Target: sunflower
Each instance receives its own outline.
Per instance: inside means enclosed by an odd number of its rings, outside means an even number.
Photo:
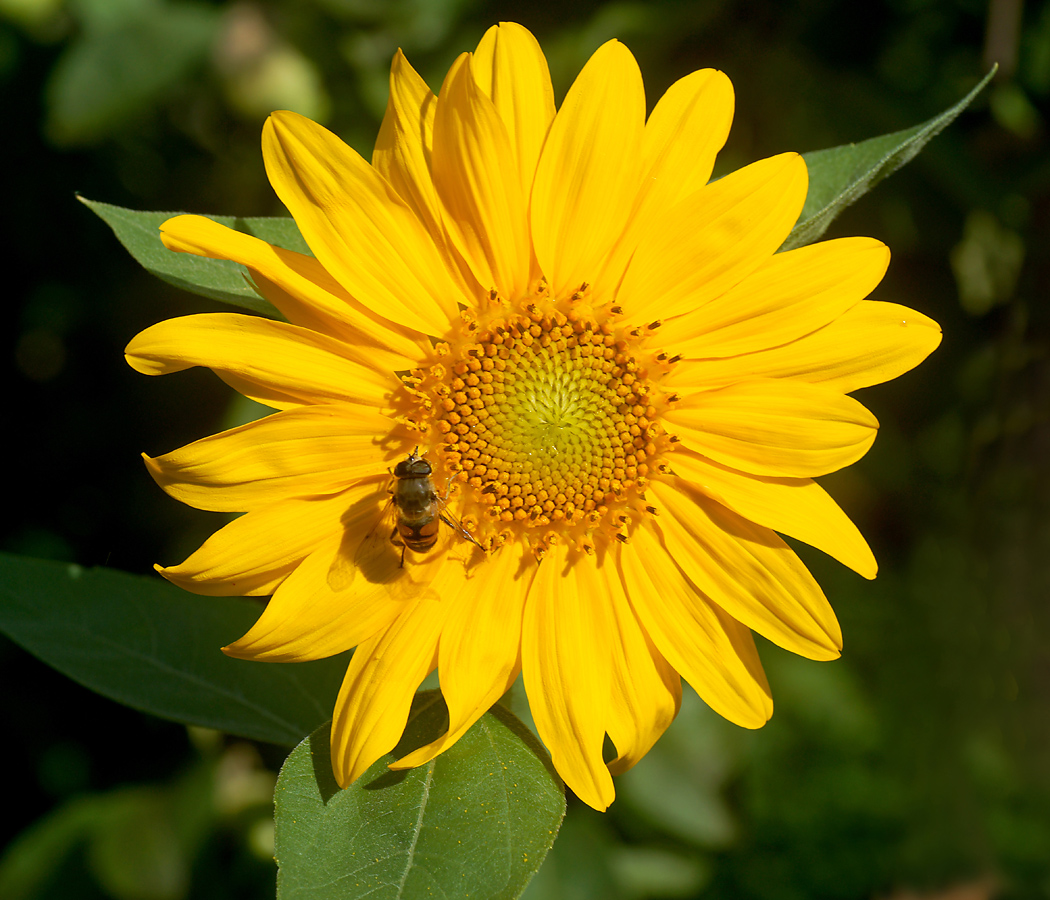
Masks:
[[[924,359],[941,340],[937,323],[898,304],[865,300],[888,268],[889,250],[873,238],[845,238],[778,253],[808,194],[803,158],[786,152],[710,182],[714,159],[729,132],[735,96],[719,70],[699,70],[674,83],[647,117],[641,72],[626,46],[612,40],[595,51],[557,109],[545,58],[527,29],[503,23],[455,61],[436,97],[399,51],[392,64],[390,101],[370,164],[322,126],[291,112],[276,112],[265,123],[262,142],[267,175],[313,253],[300,255],[198,216],[172,217],[160,230],[169,249],[242,264],[285,322],[225,312],[162,321],[131,340],[126,357],[137,371],[156,375],[204,365],[241,393],[276,412],[145,462],[165,492],[199,509],[241,513],[181,564],[158,570],[176,585],[207,595],[273,595],[254,627],[224,652],[244,659],[291,662],[322,658],[356,647],[333,711],[331,758],[337,782],[346,787],[399,742],[416,687],[436,667],[449,712],[448,733],[392,764],[399,769],[423,764],[453,744],[522,675],[535,724],[564,780],[586,804],[604,810],[615,796],[611,777],[640,760],[677,714],[683,676],[713,710],[747,729],[767,722],[773,705],[751,631],[808,659],[838,657],[841,631],[821,588],[777,532],[817,547],[869,579],[877,573],[874,557],[856,527],[813,479],[857,461],[873,443],[878,421],[848,392],[898,376]],[[407,548],[391,537],[398,511],[391,472],[412,453],[428,462],[431,478],[421,480],[434,546]]]

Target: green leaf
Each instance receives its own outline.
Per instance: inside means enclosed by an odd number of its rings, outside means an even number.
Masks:
[[[617,802],[631,809],[636,819],[656,825],[660,833],[672,836],[687,846],[708,849],[723,849],[732,845],[738,836],[739,828],[726,797],[726,786],[735,774],[734,764],[741,753],[726,735],[735,736],[734,727],[724,728],[723,722],[693,691],[685,691],[675,724],[648,753],[645,766],[636,766],[617,780]]]
[[[809,170],[809,189],[803,210],[795,226],[781,248],[787,250],[806,245],[819,239],[833,220],[847,207],[873,188],[877,183],[913,159],[929,141],[946,127],[969,105],[995,74],[998,67],[994,67],[962,100],[938,115],[912,128],[873,138],[858,144],[851,144],[803,154]]]
[[[145,578],[102,568],[86,570],[77,566],[0,554],[0,630],[40,659],[85,686],[115,700],[154,715],[274,743],[292,745],[329,718],[349,654],[311,663],[267,664],[227,658],[219,649],[245,633],[261,612],[260,602],[245,598],[199,597],[154,578]]]
[[[43,892],[64,860],[75,848],[86,840],[99,816],[105,812],[105,804],[96,794],[74,798],[37,821],[8,844],[0,858],[0,896],[8,900],[30,900]]]
[[[169,250],[161,242],[159,228],[164,221],[182,213],[132,210],[77,196],[79,200],[107,223],[123,245],[140,264],[153,274],[176,287],[226,303],[245,308],[273,318],[281,318],[279,312],[255,290],[245,267],[227,260],[215,260]],[[212,215],[213,220],[286,249],[304,253],[310,252],[294,221],[287,217],[262,217],[242,218]]]
[[[216,827],[218,813],[214,804],[216,763],[198,764],[171,784],[126,787],[102,793],[81,794],[50,811],[18,835],[0,856],[0,896],[6,900],[31,900],[38,897],[66,896],[62,891],[62,864],[78,850],[85,851],[87,868],[113,900],[179,900],[187,895],[195,857]]]
[[[184,792],[186,780],[171,786],[143,785],[115,791],[100,798],[104,803],[93,823],[87,853],[89,867],[100,885],[116,900],[180,900],[188,894],[195,851],[211,830],[214,814],[210,802],[214,788],[210,778],[205,780],[197,778],[192,786],[196,810],[186,803],[178,804],[179,794]]]
[[[616,856],[623,850],[623,839],[615,834],[612,818],[604,813],[599,813],[587,807],[577,806],[566,820],[553,847],[542,868],[523,894],[524,900],[638,900],[645,897],[673,897],[675,894],[631,893],[614,872]]]
[[[125,3],[120,13],[107,16],[88,16],[80,33],[57,62],[47,86],[47,133],[51,140],[64,146],[96,142],[119,128],[125,121],[148,110],[195,66],[204,62],[221,22],[217,10],[205,5],[151,3],[132,6]],[[122,7],[111,2],[100,6]]]
[[[279,900],[330,900],[476,897],[497,900],[519,896],[553,844],[566,808],[563,789],[548,757],[536,738],[510,713],[498,705],[478,721],[463,738],[431,762],[412,770],[390,771],[387,764],[438,737],[447,727],[447,712],[438,692],[424,692],[416,696],[405,735],[395,751],[377,762],[347,790],[339,790],[331,773],[328,725],[322,727],[296,748],[285,762],[275,792]]]

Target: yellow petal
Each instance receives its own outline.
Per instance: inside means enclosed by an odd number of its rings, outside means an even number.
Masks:
[[[161,238],[168,249],[216,259],[228,259],[246,266],[262,292],[291,323],[323,333],[360,347],[359,360],[375,367],[389,370],[406,369],[417,366],[430,344],[419,333],[411,334],[403,325],[392,326],[391,322],[372,313],[347,293],[315,258],[277,247],[201,216],[184,215],[167,220],[161,227]]]
[[[753,522],[802,541],[825,552],[868,579],[874,578],[877,572],[877,563],[867,543],[857,528],[830,496],[813,480],[802,478],[774,478],[750,475],[730,469],[688,451],[675,452],[671,462],[674,471],[717,501]]]
[[[705,186],[710,177],[716,155],[725,143],[733,117],[734,97],[731,81],[722,72],[711,69],[696,71],[672,84],[653,110],[645,126],[642,149],[642,178],[628,225],[607,262],[603,279],[615,286],[621,279],[640,240],[654,228],[661,227],[662,219],[678,201]]]
[[[672,84],[657,103],[646,124],[643,143],[643,159],[649,178],[663,182],[655,192],[661,196],[660,205],[666,210],[672,204],[702,188],[708,183],[717,153],[721,150],[729,134],[734,112],[734,94],[731,81],[723,72],[713,69],[703,69],[691,73]]]
[[[392,768],[411,768],[425,763],[453,745],[512,685],[520,670],[520,650],[522,619],[526,593],[536,570],[535,565],[523,566],[523,549],[521,543],[513,543],[489,554],[459,591],[446,598],[452,609],[439,641],[439,668],[442,692],[449,710],[449,729],[443,736],[398,761]]]
[[[389,460],[380,443],[395,423],[372,408],[353,404],[325,404],[286,410],[200,440],[157,458],[144,457],[151,475],[169,495],[196,508],[232,512],[252,510],[289,497],[333,494],[367,475],[381,473]]]
[[[125,352],[128,363],[142,374],[157,375],[180,371],[195,366],[209,367],[228,384],[246,396],[272,407],[281,408],[343,400],[383,407],[396,384],[393,373],[384,374],[353,360],[354,348],[335,339],[296,326],[252,316],[230,313],[210,313],[167,319],[145,330],[130,341]]]
[[[595,601],[608,603],[613,614],[614,637],[610,645],[612,668],[610,713],[606,729],[617,751],[617,757],[609,763],[610,772],[621,775],[642,758],[675,718],[681,703],[681,679],[652,643],[632,609],[616,564],[622,553],[631,553],[632,549],[616,545],[606,556],[603,564],[592,569]]]
[[[547,62],[535,37],[523,26],[510,22],[504,22],[487,30],[473,56],[472,72],[480,88],[492,101],[507,130],[520,173],[522,197],[529,198],[542,146],[555,115],[555,102]]]
[[[169,581],[191,592],[211,596],[265,596],[273,593],[292,571],[320,545],[341,531],[341,518],[353,501],[355,489],[334,497],[309,497],[280,501],[237,518],[209,537],[202,546],[180,565],[156,569]]]
[[[434,568],[430,590],[409,600],[403,612],[381,635],[359,647],[353,656],[337,700],[332,726],[331,752],[335,777],[342,787],[348,786],[379,758],[393,749],[403,734],[415,689],[437,663],[437,645],[452,605],[446,601],[466,584],[466,571],[458,559],[444,559],[442,566]]]
[[[445,608],[436,600],[414,602],[380,635],[360,645],[353,655],[336,701],[331,730],[331,755],[334,775],[341,788],[349,787],[377,760],[396,746],[407,724],[412,700],[420,683],[436,667],[435,651]]]
[[[541,562],[527,600],[522,637],[522,664],[525,688],[538,733],[550,751],[556,770],[580,799],[597,810],[605,810],[614,798],[612,778],[601,756],[609,705],[611,668],[608,647],[614,636],[608,606],[584,590],[587,579],[580,579],[578,568],[594,564],[588,559],[577,560],[568,568],[566,547],[556,544]]]
[[[892,379],[919,365],[941,342],[941,327],[926,316],[900,305],[876,301],[861,301],[830,324],[798,340],[779,347],[724,359],[693,361],[675,367],[669,380],[677,389],[725,384],[751,377],[791,378],[816,384],[844,393]]]
[[[621,572],[631,605],[659,652],[692,686],[703,700],[718,714],[743,727],[759,728],[769,719],[773,707],[769,688],[749,630],[708,600],[687,580],[653,530],[644,525],[635,531],[620,556]]]
[[[407,608],[412,599],[440,597],[431,587],[447,550],[443,544],[426,556],[413,555],[402,564],[401,550],[390,542],[393,521],[384,511],[388,505],[387,478],[365,480],[348,495],[337,530],[324,540],[281,585],[254,626],[242,638],[223,649],[229,656],[270,661],[302,661],[336,655],[370,638]]]
[[[431,146],[436,98],[399,49],[393,59],[390,76],[390,93],[385,116],[378,135],[372,159],[373,166],[384,177],[421,220],[429,233],[435,236],[441,233],[440,203],[431,177],[428,161]]]
[[[402,52],[398,49],[391,66],[389,102],[373,154],[373,166],[390,184],[417,216],[441,253],[448,259],[452,275],[460,286],[460,295],[478,300],[489,294],[478,283],[465,260],[450,243],[444,227],[442,209],[431,171],[434,124],[437,98],[408,62]]]
[[[556,299],[567,298],[584,283],[593,283],[602,261],[622,231],[632,206],[640,178],[641,141],[644,128],[645,101],[641,75],[632,54],[618,41],[609,41],[597,50],[575,80],[553,122],[539,160],[531,202],[531,225],[536,256]]]
[[[731,616],[785,649],[813,659],[836,659],[841,649],[841,631],[834,613],[819,586],[792,551],[775,533],[743,518],[678,480],[674,485],[655,479],[649,486],[662,514],[655,527],[666,549],[694,585]]]
[[[307,118],[287,111],[271,114],[263,130],[263,152],[267,173],[277,194],[294,217],[306,241],[319,261],[356,299],[377,314],[427,334],[443,336],[458,319],[459,290],[433,240],[417,216],[383,177],[355,152],[332,133]]]
[[[722,358],[781,346],[819,329],[836,319],[871,292],[885,274],[890,255],[887,247],[877,240],[858,237],[828,241],[773,255],[766,263],[730,290],[693,311],[663,322],[659,335],[663,347],[687,358]]]
[[[806,164],[798,154],[787,153],[754,163],[712,183],[685,198],[640,242],[615,299],[628,315],[639,319],[669,318],[699,308],[741,282],[772,256],[791,230],[805,202],[808,183]]]
[[[664,415],[670,428],[689,448],[729,467],[754,474],[778,477],[809,477],[830,473],[851,464],[864,455],[873,443],[878,427],[877,420],[858,401],[825,387],[791,380],[761,379],[688,395]]]
[[[470,56],[464,53],[451,68],[440,93],[435,119],[432,164],[434,182],[444,206],[446,227],[453,244],[470,266],[479,283],[506,298],[517,299],[525,293],[529,277],[531,250],[526,218],[526,206],[517,165],[506,130],[491,100],[477,85],[470,70]]]

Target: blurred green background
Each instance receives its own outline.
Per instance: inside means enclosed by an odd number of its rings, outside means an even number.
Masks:
[[[606,816],[572,805],[562,833],[528,898],[913,898],[1050,897],[1050,144],[1050,4],[1010,0],[564,2],[471,0],[0,0],[0,151],[5,191],[4,244],[12,318],[3,333],[9,388],[3,416],[8,477],[0,549],[138,572],[180,560],[217,526],[216,520],[162,496],[138,460],[216,431],[235,414],[228,389],[204,370],[148,380],[123,365],[122,347],[137,331],[167,316],[214,308],[148,277],[74,194],[136,208],[257,215],[282,213],[265,179],[259,149],[261,121],[272,108],[290,108],[317,117],[368,157],[385,104],[389,60],[399,45],[435,89],[450,62],[501,18],[532,28],[548,55],[558,97],[600,42],[618,36],[639,57],[651,105],[672,81],[701,66],[726,70],[736,86],[737,114],[720,172],[784,150],[813,150],[911,126],[956,102],[996,60],[1000,76],[972,107],[912,163],[839,218],[828,235],[870,234],[890,244],[894,262],[874,297],[910,305],[943,323],[945,343],[921,369],[861,395],[883,423],[876,446],[860,464],[823,481],[871,540],[882,570],[872,584],[803,548],[841,618],[847,644],[842,661],[821,665],[761,645],[778,709],[766,729],[748,734],[714,717],[692,696],[658,748],[618,784],[618,799]],[[268,798],[283,753],[152,719],[91,694],[0,638],[1,706],[9,788],[0,837],[23,897],[165,900],[272,897],[274,873]]]

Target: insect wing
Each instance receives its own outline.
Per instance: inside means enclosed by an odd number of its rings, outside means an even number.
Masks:
[[[342,520],[344,528],[341,544],[327,571],[328,587],[335,592],[351,592],[356,599],[381,591],[388,599],[404,602],[434,593],[430,583],[434,570],[424,564],[431,559],[431,554],[416,554],[411,565],[402,565],[402,546],[392,541],[397,519],[397,508],[388,489],[389,480],[377,481],[376,490],[361,498],[348,509]]]
[[[372,569],[387,555],[400,561],[401,550],[392,539],[396,529],[396,506],[391,496],[381,509],[372,526],[358,544],[352,558],[352,564],[355,568],[366,572]]]
[[[343,535],[339,551],[328,571],[327,578],[329,586],[333,591],[342,591],[355,587],[357,581],[383,581],[381,570],[385,569],[382,558],[384,536],[388,539],[393,527],[393,503],[384,481],[376,481],[376,490],[362,497],[350,507],[342,518]],[[395,549],[391,544],[392,556]]]
[[[481,545],[464,525],[460,519],[451,512],[445,500],[439,499],[439,518],[456,533],[460,538],[469,542],[482,549]]]

